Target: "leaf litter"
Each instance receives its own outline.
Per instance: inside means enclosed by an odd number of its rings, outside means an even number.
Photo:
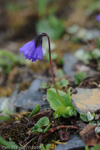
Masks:
[[[55,125],[55,121],[53,117],[53,111],[49,110],[45,111],[43,111],[38,113],[33,116],[32,115],[29,119],[28,114],[30,113],[25,113],[12,115],[10,120],[6,121],[7,122],[0,123],[0,135],[6,139],[4,140],[9,140],[10,137],[12,141],[13,141],[18,145],[22,147],[24,147],[26,145],[30,146],[30,150],[32,147],[33,146],[38,145],[38,146],[43,142],[44,144],[49,143],[53,143],[52,140],[52,139],[56,141],[59,140],[60,137],[61,141],[65,141],[69,139],[70,135],[70,132],[78,130],[78,127],[72,124],[73,125],[67,125],[66,123],[64,124],[60,121],[59,123],[57,120]],[[48,133],[41,134],[35,133],[31,133],[31,128],[37,123],[40,118],[45,117],[43,116],[48,117],[51,123],[48,131],[46,132]]]

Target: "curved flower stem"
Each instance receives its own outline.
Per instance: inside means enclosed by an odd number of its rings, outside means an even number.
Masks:
[[[50,44],[50,40],[49,36],[45,33],[42,33],[42,35],[47,37],[48,38],[49,52],[49,56],[50,68],[53,82],[55,88],[58,96],[61,102],[64,104],[64,103],[61,97],[58,92],[57,88],[54,77],[53,72],[53,70],[51,58],[51,51]]]

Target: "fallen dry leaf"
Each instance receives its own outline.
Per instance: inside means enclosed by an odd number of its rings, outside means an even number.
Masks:
[[[59,130],[59,132],[58,130],[61,141],[65,141],[69,140],[69,132],[67,131]]]
[[[95,131],[95,129],[96,125],[90,125],[88,124],[80,133],[80,135],[84,141],[86,145],[90,146],[94,146],[94,144],[98,144],[99,146],[100,142],[100,137]]]

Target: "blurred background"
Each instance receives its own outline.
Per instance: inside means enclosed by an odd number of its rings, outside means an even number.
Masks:
[[[5,1],[0,0],[0,96],[9,96],[16,90],[21,91],[27,89],[30,85],[32,81],[40,76],[51,77],[49,68],[48,55],[48,47],[46,39],[44,39],[43,46],[44,56],[43,61],[39,61],[31,63],[31,61],[25,60],[25,58],[19,53],[18,49],[24,44],[29,41],[33,39],[38,33],[45,32],[50,36],[51,42],[52,53],[52,57],[54,68],[55,77],[60,77],[66,73],[63,68],[64,64],[63,56],[67,53],[73,53],[80,48],[89,44],[91,44],[93,49],[95,46],[95,42],[100,35],[100,23],[96,20],[96,16],[100,13],[100,0],[41,0],[3,0]],[[67,69],[67,65],[65,68]],[[97,54],[100,55],[100,53]]]

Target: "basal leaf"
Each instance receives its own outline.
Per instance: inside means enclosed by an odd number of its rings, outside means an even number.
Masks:
[[[54,118],[65,117],[65,118],[73,116],[73,115],[76,116],[77,114],[75,109],[69,106],[67,107],[62,106],[58,106],[58,107],[54,114]]]
[[[63,101],[60,100],[57,94],[55,89],[54,88],[50,88],[49,90],[48,88],[47,95],[47,100],[49,103],[51,108],[55,111],[56,111],[58,106],[62,106],[66,107],[69,106],[74,107],[72,103],[70,93],[70,88],[67,92],[67,94],[64,92],[60,90],[58,90],[58,92],[62,100]]]
[[[41,133],[39,132],[46,133],[47,132],[49,128],[49,124],[50,122],[48,118],[46,117],[42,117],[34,126],[32,129],[32,133],[34,132],[38,132]],[[43,127],[47,127],[46,126],[48,127],[43,130]]]
[[[80,117],[83,121],[88,122],[88,119],[86,114],[80,114]]]

